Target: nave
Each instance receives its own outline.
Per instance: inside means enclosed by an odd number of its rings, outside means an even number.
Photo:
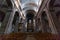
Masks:
[[[59,37],[60,34],[60,0],[0,0],[0,40],[60,40],[60,37],[59,39],[60,36]]]

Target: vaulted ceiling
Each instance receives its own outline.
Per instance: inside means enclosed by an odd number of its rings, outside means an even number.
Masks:
[[[30,10],[31,9],[37,12],[39,8],[40,4],[41,6],[42,0],[20,0],[21,6],[22,9],[25,10]]]

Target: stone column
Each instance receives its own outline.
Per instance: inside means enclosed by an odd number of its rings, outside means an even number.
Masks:
[[[35,25],[36,23],[35,28],[35,32],[38,32],[40,27],[40,22],[39,18],[36,18],[35,22],[36,20]]]
[[[13,10],[13,13],[12,11],[8,21],[6,28],[4,33],[7,34],[11,33],[12,26],[12,22],[15,14],[15,10]]]
[[[0,32],[0,34],[4,34],[5,29],[7,25],[10,15],[11,12],[9,12],[7,11],[3,21],[1,25]]]

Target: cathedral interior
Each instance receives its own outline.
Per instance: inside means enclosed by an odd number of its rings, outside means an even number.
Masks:
[[[0,40],[51,40],[49,39],[54,40],[60,40],[58,35],[60,35],[60,0],[0,0]]]

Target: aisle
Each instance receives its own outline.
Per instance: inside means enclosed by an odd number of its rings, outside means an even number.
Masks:
[[[32,36],[34,35],[27,35],[26,39],[24,40],[35,40],[37,39]]]

